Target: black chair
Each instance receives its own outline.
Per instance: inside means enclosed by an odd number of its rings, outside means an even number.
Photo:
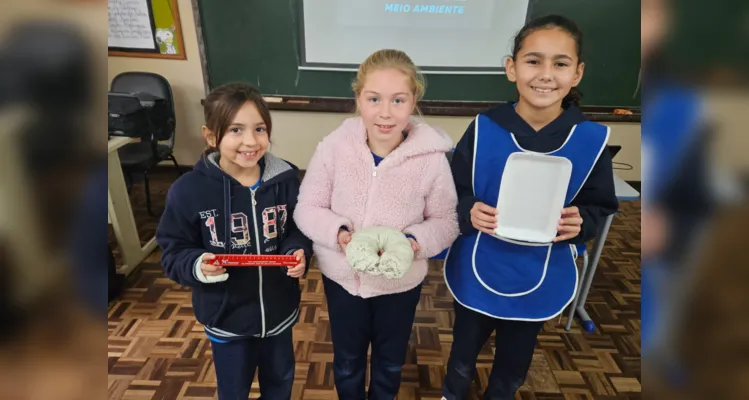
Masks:
[[[151,169],[163,161],[170,160],[174,163],[178,176],[181,175],[179,164],[173,154],[176,122],[174,107],[174,99],[171,87],[167,79],[158,74],[145,72],[125,72],[116,76],[112,81],[110,90],[113,92],[134,93],[142,92],[166,99],[171,110],[171,120],[169,136],[166,144],[160,143],[152,132],[143,132],[140,142],[126,145],[119,149],[118,153],[123,171],[131,179],[133,173],[142,173],[144,178],[147,211],[152,216],[156,216],[152,210],[148,175]]]

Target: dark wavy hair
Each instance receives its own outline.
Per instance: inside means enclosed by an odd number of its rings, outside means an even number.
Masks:
[[[206,155],[218,151],[218,147],[237,113],[245,103],[250,102],[255,105],[266,126],[267,135],[270,140],[272,125],[271,117],[269,109],[260,91],[256,88],[246,83],[239,82],[226,84],[215,89],[209,94],[204,103],[204,108],[205,124],[210,131],[216,135],[216,147],[208,147],[204,153]]]
[[[551,29],[560,29],[568,33],[574,40],[576,44],[576,53],[578,60],[578,65],[582,60],[582,50],[583,36],[582,32],[573,21],[565,17],[558,15],[549,15],[537,18],[527,23],[518,33],[515,37],[513,46],[512,59],[515,60],[517,55],[521,48],[524,40],[530,35],[538,30]],[[577,87],[573,87],[563,100],[562,105],[565,109],[570,105],[579,106],[582,97],[582,93]]]

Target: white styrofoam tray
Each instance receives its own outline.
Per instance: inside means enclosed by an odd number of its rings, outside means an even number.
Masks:
[[[556,235],[558,224],[564,204],[572,170],[572,163],[566,158],[535,153],[517,152],[509,155],[502,177],[497,204],[498,216],[496,235],[504,238],[537,243],[550,243]]]

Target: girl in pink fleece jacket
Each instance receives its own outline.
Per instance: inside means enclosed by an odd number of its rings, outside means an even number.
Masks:
[[[422,282],[427,272],[427,260],[451,245],[459,233],[456,213],[457,197],[446,153],[453,147],[448,136],[413,118],[417,102],[424,93],[424,79],[406,53],[394,50],[382,50],[372,54],[360,67],[353,86],[359,117],[348,119],[318,145],[303,180],[294,219],[301,231],[313,240],[321,271],[328,305],[334,352],[334,373],[337,392],[340,399],[364,399],[368,346],[372,345],[369,399],[393,399],[397,394]],[[414,261],[406,275],[399,279],[368,275],[353,270],[345,259],[345,247],[354,231],[371,226],[386,226],[403,232],[409,239],[415,251]]]

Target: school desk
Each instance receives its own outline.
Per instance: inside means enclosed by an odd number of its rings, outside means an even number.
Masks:
[[[138,233],[127,190],[117,150],[126,144],[136,141],[136,139],[125,137],[113,137],[108,140],[108,221],[113,227],[123,259],[124,265],[118,266],[117,272],[128,276],[156,247],[155,237],[148,240],[145,245],[141,245],[141,239]]]
[[[580,277],[580,285],[578,289],[577,294],[568,312],[568,317],[565,329],[570,330],[576,310],[582,322],[583,329],[588,333],[592,333],[596,327],[584,308],[600,257],[604,245],[613,219],[616,214],[612,214],[606,218],[603,226],[592,247],[592,258],[588,260],[588,254],[584,254],[584,261]],[[614,173],[615,193],[619,201],[628,201],[637,200],[640,195],[635,189],[615,174]]]

